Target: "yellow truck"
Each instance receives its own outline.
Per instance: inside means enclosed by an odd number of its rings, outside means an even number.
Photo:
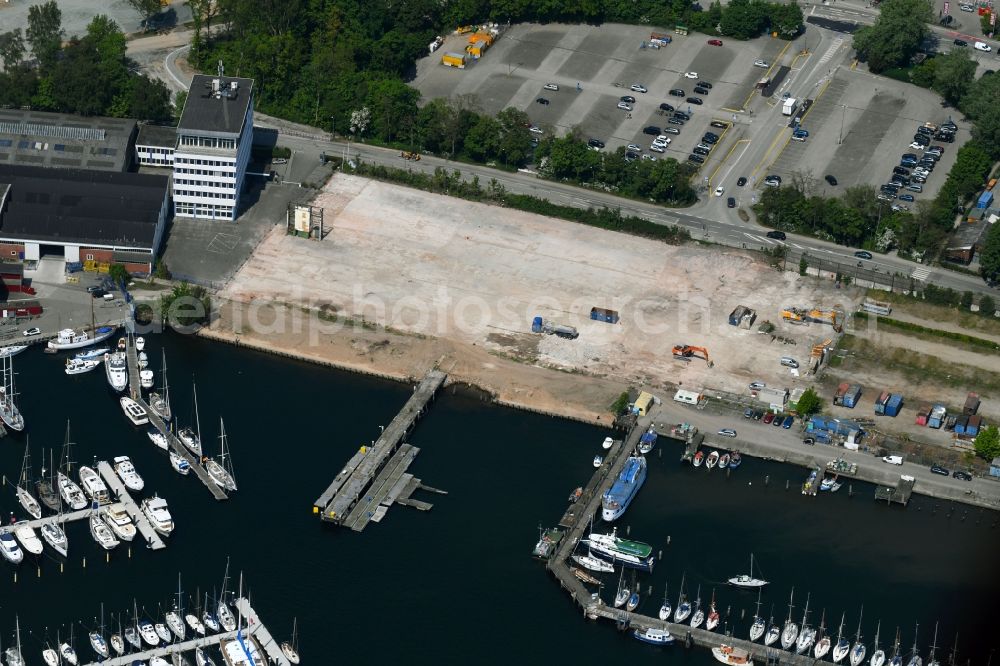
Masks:
[[[441,61],[442,65],[464,69],[466,65],[466,54],[450,52],[442,55]]]

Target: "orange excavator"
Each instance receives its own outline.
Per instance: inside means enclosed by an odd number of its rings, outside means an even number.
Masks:
[[[713,367],[713,363],[709,358],[708,350],[705,348],[686,345],[675,345],[672,350],[674,358],[678,360],[689,361],[694,357],[699,357],[704,359],[707,363],[709,367]]]

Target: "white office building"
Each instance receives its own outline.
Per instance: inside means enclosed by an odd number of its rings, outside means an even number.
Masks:
[[[172,193],[175,216],[209,219],[234,220],[237,216],[253,139],[253,118],[252,79],[219,76],[195,75],[176,132],[176,144],[173,154],[173,174]]]

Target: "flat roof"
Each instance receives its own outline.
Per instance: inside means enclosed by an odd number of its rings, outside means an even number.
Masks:
[[[115,172],[0,165],[0,184],[10,185],[6,211],[0,211],[0,237],[39,242],[95,244],[143,248],[152,248],[161,211],[164,207],[169,178],[165,176]]]
[[[196,131],[233,134],[239,134],[252,98],[253,80],[247,78],[195,75],[191,84],[179,124],[177,129]]]
[[[990,224],[981,219],[974,222],[963,222],[958,225],[953,232],[951,241],[948,244],[946,249],[950,251],[972,248],[981,242],[984,234],[990,226]]]
[[[135,133],[136,121],[132,119],[78,116],[78,115],[14,109],[0,109],[0,164],[12,164],[58,168],[80,168],[123,172],[130,162],[131,150],[130,143]]]
[[[150,146],[172,148],[176,147],[176,136],[177,128],[172,126],[166,126],[146,124],[140,124],[137,138],[135,144],[138,146]]]

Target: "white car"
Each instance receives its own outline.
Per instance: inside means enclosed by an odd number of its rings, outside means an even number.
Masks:
[[[37,327],[33,327],[23,331],[22,334],[24,337],[28,337],[41,334],[41,330]]]
[[[983,42],[978,41],[974,43],[974,48],[979,51],[986,52],[992,52],[992,47]]]
[[[627,144],[629,145],[625,148],[629,151],[640,152],[642,152],[642,148],[639,146],[635,144]]]
[[[768,62],[764,60],[759,59],[754,61],[754,66],[762,68],[767,68],[770,66]]]
[[[546,90],[554,91],[558,91],[560,87],[556,84],[552,83],[547,83],[542,87]]]
[[[636,92],[642,93],[646,93],[647,89],[643,86],[639,84],[633,84],[630,86],[630,90]]]
[[[903,461],[903,457],[898,455],[889,455],[882,458],[883,462],[890,464],[897,465],[902,465]]]
[[[656,161],[657,158],[654,156],[653,156],[645,154],[641,155],[641,160],[652,161]]]
[[[917,150],[924,150],[926,146],[923,144],[915,141],[910,144],[910,148]]]
[[[714,196],[719,197],[721,197],[724,193],[724,187],[720,185],[716,188],[714,192]]]
[[[620,102],[617,104],[617,108],[623,110],[628,111],[632,111],[632,106],[625,102]]]
[[[665,146],[660,144],[654,143],[650,145],[650,150],[654,152],[663,153],[665,152]]]
[[[696,72],[685,72],[683,76],[688,79],[698,79],[699,77],[698,73]]]
[[[974,12],[975,10],[974,6],[970,4],[965,3],[961,3],[963,4],[960,4],[960,10],[966,12]]]
[[[657,136],[654,142],[659,143],[666,145],[671,143],[672,139],[662,134]]]
[[[528,129],[532,133],[539,134],[543,134],[544,132],[542,129],[536,126],[533,126]]]
[[[722,429],[718,431],[718,435],[733,438],[737,437],[736,431],[732,429]]]

